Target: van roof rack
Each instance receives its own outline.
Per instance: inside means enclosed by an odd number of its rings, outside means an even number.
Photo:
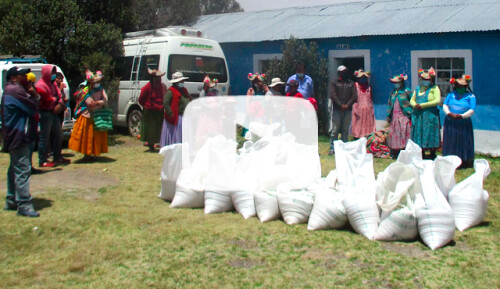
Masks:
[[[184,36],[203,37],[203,33],[199,30],[192,27],[182,26],[170,26],[168,27],[151,30],[138,31],[134,32],[125,33],[124,38],[130,39],[151,36],[151,37],[160,36]]]
[[[5,61],[7,63],[13,63],[11,64],[20,63],[42,63],[47,64],[48,62],[43,58],[39,55],[23,55],[19,57],[16,57],[12,55],[2,55],[0,58],[1,61]]]

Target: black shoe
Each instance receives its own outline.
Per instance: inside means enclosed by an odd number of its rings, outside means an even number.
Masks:
[[[329,154],[328,155],[330,156],[335,154],[335,151],[333,150],[329,150]]]
[[[34,174],[41,174],[43,171],[39,169],[37,169],[33,167],[31,168],[31,172],[32,176]]]
[[[23,209],[19,208],[17,212],[17,215],[21,216],[30,217],[39,217],[40,215],[39,213],[32,209]]]
[[[11,205],[5,205],[4,210],[5,211],[17,211],[17,206]]]

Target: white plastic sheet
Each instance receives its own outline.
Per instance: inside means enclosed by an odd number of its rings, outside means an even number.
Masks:
[[[449,202],[452,209],[457,229],[463,231],[481,223],[486,215],[489,196],[488,192],[483,189],[483,182],[490,173],[490,168],[488,163],[485,159],[474,160],[475,173],[461,182],[455,185],[449,194]]]

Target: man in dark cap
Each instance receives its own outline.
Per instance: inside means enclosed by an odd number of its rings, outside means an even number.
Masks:
[[[21,69],[15,66],[8,70],[6,77],[8,81],[4,89],[1,106],[2,132],[4,143],[3,149],[9,152],[10,158],[10,164],[7,175],[7,189],[6,202],[4,210],[17,210],[17,214],[21,216],[32,217],[39,217],[39,213],[34,210],[32,198],[29,192],[29,181],[31,173],[30,148],[30,144],[37,138],[37,128],[35,118],[39,102],[39,96],[36,94],[29,94],[29,83],[26,74],[30,72],[30,69]]]

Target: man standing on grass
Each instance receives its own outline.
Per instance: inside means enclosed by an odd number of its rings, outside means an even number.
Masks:
[[[7,175],[7,185],[6,204],[3,210],[17,210],[17,214],[21,216],[32,217],[40,217],[39,213],[34,210],[32,198],[29,192],[29,182],[31,171],[30,144],[37,138],[37,129],[35,117],[40,99],[37,93],[30,93],[27,89],[32,89],[27,79],[27,74],[32,70],[28,69],[21,69],[15,66],[8,70],[6,77],[8,82],[5,87],[2,97],[1,111],[2,127],[2,136],[4,141],[4,145],[3,149],[9,152],[10,158],[10,164]]]
[[[332,102],[333,110],[332,112],[333,128],[330,139],[330,148],[329,155],[334,155],[334,141],[338,140],[339,134],[340,132],[342,142],[348,142],[349,128],[351,123],[352,113],[352,106],[357,100],[357,94],[354,83],[349,77],[349,71],[345,66],[341,65],[337,69],[339,76],[337,80],[333,80],[331,84],[330,97]]]

